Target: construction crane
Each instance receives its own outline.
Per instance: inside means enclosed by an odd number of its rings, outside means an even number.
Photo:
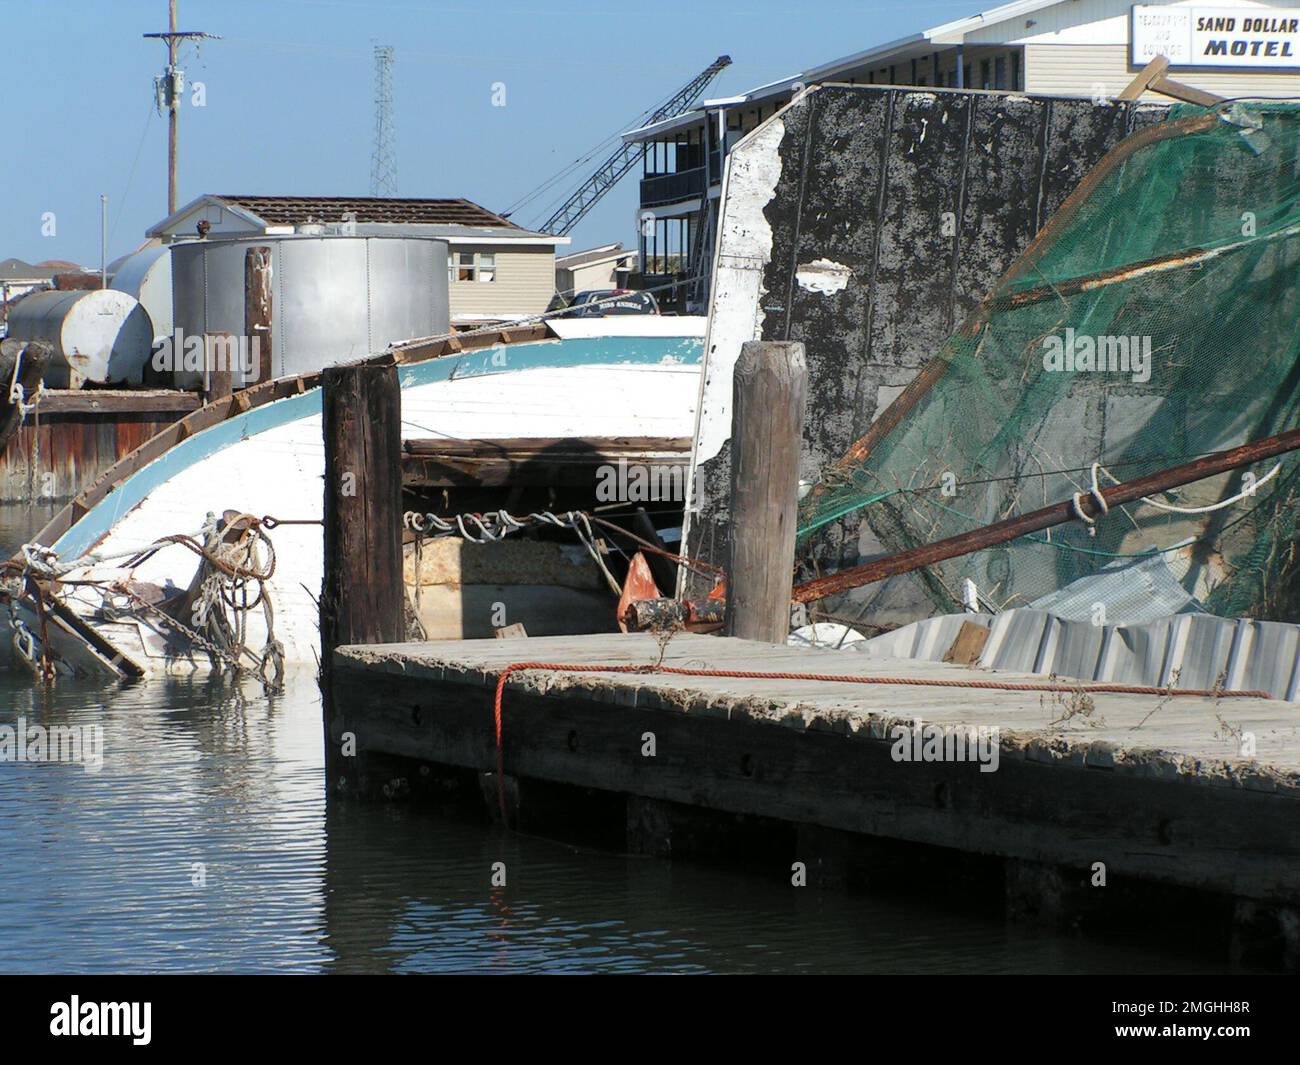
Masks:
[[[542,232],[566,236],[596,204],[635,164],[644,151],[644,146],[639,144],[620,144],[589,178],[538,228]],[[733,61],[723,54],[682,88],[670,99],[651,114],[644,124],[649,124],[682,114],[689,110],[714,78]]]

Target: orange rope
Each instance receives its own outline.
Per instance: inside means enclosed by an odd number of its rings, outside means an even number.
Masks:
[[[498,800],[503,822],[506,818],[504,770],[502,701],[506,683],[513,673],[532,670],[581,673],[667,674],[686,676],[746,679],[772,679],[864,684],[961,688],[1023,692],[1034,691],[1064,693],[1078,692],[1174,696],[1271,698],[1269,693],[1257,690],[1223,691],[1208,689],[1180,689],[1092,682],[1071,685],[1062,683],[849,675],[805,673],[699,669],[654,665],[565,664],[538,662],[519,662],[505,666],[498,678],[494,701],[494,720]]]

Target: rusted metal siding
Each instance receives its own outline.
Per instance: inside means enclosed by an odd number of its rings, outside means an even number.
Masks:
[[[986,294],[1092,166],[1131,131],[1164,119],[1165,109],[1149,105],[886,87],[829,86],[810,91],[769,121],[784,126],[777,146],[775,190],[758,215],[723,224],[719,268],[750,260],[763,276],[756,338],[803,341],[810,373],[801,476],[811,481],[844,453]],[[715,454],[698,454],[694,484],[697,509],[688,519],[689,553],[717,565],[726,562],[730,446],[724,443]],[[728,348],[754,336],[724,335],[745,313],[721,314],[715,295],[700,417],[702,429],[712,416],[725,423],[714,430],[727,436],[731,378]],[[859,540],[860,521],[851,515],[826,527],[801,554],[806,576],[857,564],[877,548]],[[843,287],[826,290],[800,283],[799,276],[819,262],[836,271]],[[731,181],[748,154],[765,150],[759,131],[732,153]],[[751,237],[771,227],[770,255]],[[686,590],[698,596],[707,582],[692,577]]]
[[[0,454],[0,503],[20,503],[34,500],[43,503],[66,502],[117,461],[178,418],[161,412],[100,414],[90,413],[29,416],[17,435]]]

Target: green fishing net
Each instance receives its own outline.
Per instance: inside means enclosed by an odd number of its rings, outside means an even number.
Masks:
[[[1167,122],[1132,136],[1102,162],[1052,220],[987,300],[878,424],[879,435],[829,469],[801,505],[800,534],[804,543],[847,514],[858,514],[889,553],[968,532],[993,522],[1191,461],[1197,457],[1298,427],[1300,416],[1300,107],[1284,102],[1177,108]],[[929,567],[917,575],[939,610],[958,609],[966,577],[998,609],[1024,604],[1124,558],[1159,553],[1182,586],[1216,614],[1297,619],[1294,553],[1300,466],[1299,451],[1113,509],[1091,526],[1080,520]]]

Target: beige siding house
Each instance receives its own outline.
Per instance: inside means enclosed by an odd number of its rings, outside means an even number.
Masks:
[[[554,247],[550,245],[529,246],[461,243],[452,245],[449,283],[450,309],[452,320],[467,322],[498,317],[502,315],[535,315],[545,312],[555,292],[555,262]]]
[[[209,240],[265,234],[321,233],[360,236],[429,237],[447,241],[449,249],[449,307],[453,326],[516,320],[545,312],[555,292],[555,248],[569,244],[569,238],[526,230],[468,200],[373,198],[236,196],[209,194],[196,199],[147,231],[148,235],[165,241],[190,240],[201,234]]]
[[[1019,0],[971,17],[940,25],[814,68],[795,79],[797,85],[836,81],[863,84],[900,84],[1091,97],[1115,97],[1156,54],[1170,59],[1170,78],[1223,97],[1300,97],[1300,0],[1214,0],[1159,0],[1137,5],[1120,0]]]
[[[623,248],[622,243],[614,243],[558,257],[555,261],[555,286],[558,293],[568,301],[579,291],[625,287],[629,273],[637,269],[638,253],[633,250]]]

